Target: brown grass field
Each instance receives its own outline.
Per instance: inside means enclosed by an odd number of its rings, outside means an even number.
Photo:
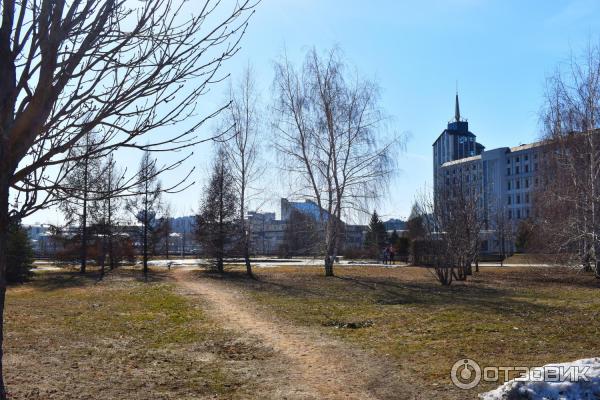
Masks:
[[[284,339],[296,330],[304,335],[298,343],[327,342],[331,347],[314,350],[322,356],[313,360],[334,365],[337,353],[349,367],[344,373],[369,376],[368,395],[344,398],[421,398],[458,399],[471,398],[500,384],[483,384],[468,392],[453,387],[448,376],[451,366],[459,359],[469,357],[484,366],[534,366],[600,355],[600,283],[590,275],[560,268],[483,268],[466,282],[442,288],[425,268],[337,267],[335,278],[323,278],[321,268],[296,266],[257,269],[257,281],[249,280],[237,266],[222,276],[200,270],[185,271],[174,280],[174,271],[152,271],[150,281],[142,280],[139,271],[120,269],[100,281],[92,274],[86,277],[68,271],[38,273],[29,283],[9,288],[6,313],[6,377],[11,397],[21,399],[202,399],[323,398],[316,393],[311,397],[318,375],[309,373],[291,379],[286,367],[289,358],[298,356],[279,347],[288,342],[261,335],[265,327],[282,326]],[[203,286],[193,293],[181,286],[181,280],[213,283],[213,295],[227,289],[232,309],[244,307],[245,319],[227,321],[203,293]],[[294,393],[289,386],[306,378],[307,386]],[[245,331],[249,316],[256,315],[260,323]],[[328,390],[326,381],[318,390]]]

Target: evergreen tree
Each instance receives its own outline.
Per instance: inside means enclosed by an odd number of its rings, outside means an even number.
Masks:
[[[85,135],[83,140],[71,150],[70,157],[76,160],[66,164],[69,172],[66,176],[64,185],[62,189],[63,193],[59,207],[67,219],[68,224],[78,224],[79,231],[80,261],[80,273],[86,273],[90,232],[89,228],[98,218],[97,212],[98,208],[92,204],[99,193],[99,187],[103,174],[100,157],[96,156],[89,156],[97,150],[99,138],[95,135],[91,133]]]
[[[387,244],[387,232],[384,223],[380,219],[376,211],[374,211],[372,215],[368,226],[368,230],[366,235],[365,244],[366,249],[370,252],[372,256],[376,256]]]
[[[390,236],[390,240],[389,241],[392,246],[396,247],[397,242],[399,241],[400,237],[397,232],[395,228]]]
[[[239,234],[239,229],[236,229],[236,219],[239,205],[234,178],[231,173],[227,160],[227,155],[223,149],[219,148],[216,155],[210,180],[205,192],[205,196],[202,202],[200,213],[197,217],[197,230],[198,238],[207,254],[214,259],[214,267],[219,272],[223,272],[223,262],[226,248]]]
[[[8,231],[7,252],[8,263],[6,273],[6,281],[9,283],[21,282],[25,280],[30,273],[33,261],[33,252],[29,238],[25,230],[19,223],[12,222],[9,227]]]

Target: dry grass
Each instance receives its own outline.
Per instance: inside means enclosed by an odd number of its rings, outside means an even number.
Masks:
[[[158,399],[243,398],[247,379],[236,372],[231,360],[251,357],[258,350],[251,347],[239,348],[229,334],[218,327],[203,313],[200,302],[191,302],[176,292],[172,284],[163,280],[161,274],[153,274],[150,283],[140,280],[139,272],[121,270],[99,281],[92,276],[81,277],[78,273],[39,273],[33,281],[8,290],[6,315],[6,377],[11,398],[23,399]]]
[[[467,282],[442,288],[426,270],[418,268],[343,267],[336,270],[337,278],[323,278],[321,267],[283,267],[257,269],[257,281],[248,280],[239,268],[217,279],[239,287],[278,323],[301,325],[340,339],[349,345],[372,352],[426,393],[435,392],[435,399],[465,399],[497,385],[480,385],[476,391],[466,392],[454,388],[449,381],[449,370],[454,362],[465,357],[475,359],[482,365],[538,365],[599,355],[600,329],[600,284],[591,276],[562,269],[484,268]],[[92,274],[86,277],[70,272],[38,274],[33,281],[9,290],[6,314],[6,377],[13,399],[197,399],[201,398],[252,399],[266,379],[257,377],[258,371],[274,371],[285,366],[284,361],[251,338],[234,337],[234,332],[224,330],[198,297],[182,292],[164,275],[155,271],[150,282],[140,280],[139,272],[123,269],[98,282]],[[199,273],[199,279],[215,279],[214,274]]]
[[[415,384],[439,391],[439,398],[468,398],[497,384],[480,385],[477,390],[467,393],[454,388],[449,381],[449,369],[459,359],[469,357],[483,365],[530,366],[594,356],[600,352],[600,309],[599,282],[591,276],[563,269],[484,268],[467,282],[455,284],[449,288],[441,287],[425,269],[410,267],[390,269],[370,267],[339,267],[335,278],[322,278],[322,269],[313,267],[282,267],[258,270],[258,281],[252,282],[233,272],[231,281],[243,286],[263,307],[294,323],[313,327],[327,332],[362,348],[373,350],[382,357],[391,358],[399,368],[413,376]],[[348,323],[365,325],[360,329],[338,328]]]

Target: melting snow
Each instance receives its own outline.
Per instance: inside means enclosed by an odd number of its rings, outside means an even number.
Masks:
[[[582,399],[587,400],[600,399],[600,358],[583,359],[567,363],[555,364],[549,364],[542,367],[532,368],[526,377],[518,380],[510,380],[496,389],[479,395],[482,400],[510,400],[514,399],[541,400],[577,400]],[[556,378],[558,370],[558,375],[563,375],[564,379]],[[545,379],[545,375],[551,377]]]

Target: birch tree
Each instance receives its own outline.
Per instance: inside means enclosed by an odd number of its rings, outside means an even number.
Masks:
[[[542,112],[542,120],[544,124],[546,144],[540,163],[540,185],[536,194],[536,233],[544,236],[536,241],[547,251],[560,256],[560,261],[570,265],[594,271],[596,276],[600,279],[600,138],[598,134],[600,126],[600,45],[589,47],[582,57],[572,57],[569,63],[561,67],[547,82],[546,100]]]
[[[333,265],[339,250],[342,227],[342,217],[351,212],[368,212],[368,206],[385,191],[385,184],[392,171],[391,149],[395,141],[380,143],[384,117],[379,105],[378,87],[373,83],[348,74],[339,50],[333,49],[321,57],[314,48],[307,53],[302,68],[297,70],[287,58],[276,64],[274,118],[274,127],[276,135],[275,147],[281,157],[285,170],[289,172],[298,195],[312,199],[318,206],[320,214],[319,222],[324,225],[325,239],[322,248],[326,276],[334,276]]]
[[[257,188],[253,187],[260,175],[261,169],[258,158],[259,144],[259,111],[257,107],[258,99],[252,70],[248,65],[237,85],[230,87],[230,96],[231,102],[229,108],[224,114],[224,123],[233,130],[233,137],[224,143],[224,149],[228,158],[228,162],[237,192],[239,217],[240,221],[239,225],[242,251],[246,267],[246,271],[249,276],[253,276],[250,258],[250,228],[246,219],[246,210],[253,193]]]

